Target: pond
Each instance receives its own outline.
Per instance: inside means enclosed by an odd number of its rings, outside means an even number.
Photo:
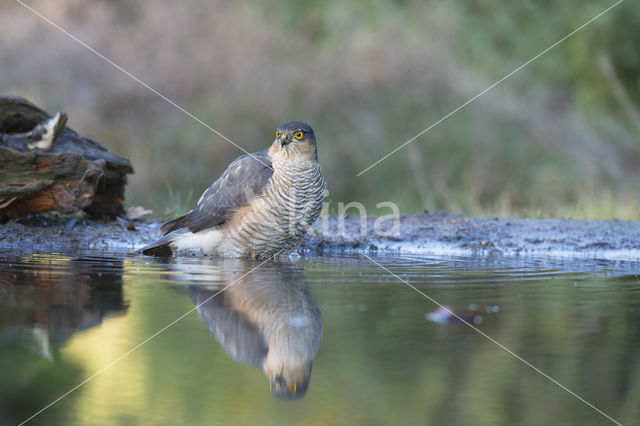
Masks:
[[[505,425],[613,424],[607,416],[623,424],[638,424],[640,405],[640,263],[632,261],[552,258],[348,255],[290,258],[264,262],[190,256],[161,260],[144,256],[93,251],[61,254],[0,252],[0,424],[18,424],[32,417],[27,424],[222,424],[374,424]]]

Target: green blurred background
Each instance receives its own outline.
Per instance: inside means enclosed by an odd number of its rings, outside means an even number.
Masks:
[[[28,4],[247,150],[258,151],[271,143],[276,125],[290,119],[307,121],[316,129],[321,160],[330,187],[329,210],[335,212],[338,202],[362,201],[373,216],[378,202],[390,200],[399,204],[402,214],[441,209],[469,215],[508,215],[640,219],[640,43],[640,5],[629,0],[623,3],[373,169],[357,178],[357,173],[614,3],[602,0],[528,1],[483,0],[443,2],[353,0],[233,2],[221,1],[134,1],[38,0]],[[132,160],[136,171],[127,188],[127,205],[143,205],[168,216],[190,205],[240,151],[21,6],[7,0],[0,15],[0,91],[23,96],[51,111],[67,111],[72,128]]]

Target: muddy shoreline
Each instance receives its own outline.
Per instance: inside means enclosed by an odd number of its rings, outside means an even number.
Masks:
[[[382,253],[462,255],[543,255],[638,260],[640,256],[640,223],[614,220],[571,220],[559,218],[533,219],[529,218],[465,217],[442,212],[433,212],[416,215],[401,215],[396,233],[390,232],[391,220],[383,221],[382,228],[387,235],[381,235],[374,230],[377,218],[367,218],[363,223],[359,217],[341,219],[336,216],[322,217],[313,225],[299,251],[303,254],[334,254],[359,251]],[[97,221],[67,216],[35,216],[0,225],[0,249],[26,251],[67,252],[74,250],[98,250],[112,252],[129,252],[138,249],[160,235],[160,222]]]

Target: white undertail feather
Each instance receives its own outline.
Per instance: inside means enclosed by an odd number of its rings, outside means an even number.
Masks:
[[[210,230],[205,230],[197,233],[187,232],[177,234],[171,245],[178,250],[185,250],[202,249],[209,254],[215,252],[222,240],[222,231],[219,229],[214,229]]]

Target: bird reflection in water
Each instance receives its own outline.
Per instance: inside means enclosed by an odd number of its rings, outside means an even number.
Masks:
[[[213,265],[201,265],[208,271],[203,274],[190,274],[193,284],[190,289],[193,300],[202,319],[229,355],[240,362],[257,366],[263,370],[269,379],[271,393],[279,399],[298,399],[305,395],[309,385],[313,360],[316,354],[322,335],[322,325],[321,314],[313,297],[309,292],[300,267],[293,264],[266,264],[251,272],[257,264],[247,261],[226,259],[217,262]],[[211,285],[210,279],[217,281],[219,285]],[[224,286],[229,286],[213,298]]]

